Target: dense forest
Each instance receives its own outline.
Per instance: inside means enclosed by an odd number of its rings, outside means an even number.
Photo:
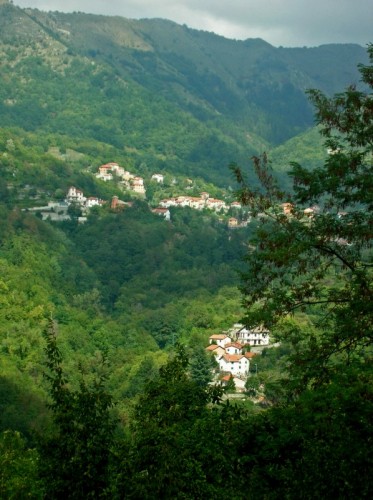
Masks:
[[[371,371],[372,309],[371,232],[372,194],[373,50],[351,45],[296,49],[275,48],[261,40],[234,41],[162,20],[134,20],[21,9],[4,0],[0,5],[0,498],[262,499],[367,498],[372,496],[372,375]],[[261,325],[270,331],[272,345],[254,358],[241,398],[231,379],[225,387],[218,379],[217,361],[206,350],[210,335],[227,331],[238,321],[250,329]],[[179,196],[199,198],[202,192],[225,202],[225,210],[171,206],[166,219],[154,210],[162,200]],[[114,161],[145,181],[146,194],[135,193],[116,178],[106,182],[96,176],[99,166]],[[103,202],[86,211],[72,202],[61,219],[44,218],[42,208],[51,205],[53,215],[63,208],[71,185]],[[110,204],[114,196],[121,200],[120,210]],[[152,180],[153,173],[163,174],[162,183]]]

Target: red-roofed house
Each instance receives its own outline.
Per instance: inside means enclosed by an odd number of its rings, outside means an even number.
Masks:
[[[216,344],[211,344],[205,349],[209,352],[219,357],[223,356],[225,353],[225,349],[222,347]]]
[[[220,346],[224,348],[225,348],[226,344],[231,343],[232,339],[225,334],[214,334],[209,337],[209,342],[210,344],[215,343]]]
[[[229,372],[234,375],[247,377],[250,369],[250,360],[242,354],[238,355],[234,355],[224,354],[219,360],[219,367],[220,371],[225,372]]]
[[[169,210],[167,209],[169,208],[163,208],[160,207],[152,209],[152,213],[156,214],[157,215],[163,216],[165,220],[169,221],[171,219],[171,215]]]
[[[245,328],[242,324],[235,324],[232,330],[230,330],[232,335],[238,342],[252,346],[262,346],[269,345],[269,331],[262,326],[250,329]]]
[[[234,343],[229,343],[225,345],[225,352],[228,354],[242,354],[242,351],[243,345],[238,342],[232,342]]]
[[[246,352],[244,355],[246,358],[250,360],[250,359],[254,358],[257,354],[258,353],[252,352]]]

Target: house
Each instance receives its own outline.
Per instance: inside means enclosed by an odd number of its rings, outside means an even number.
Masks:
[[[105,182],[113,179],[112,169],[112,165],[114,164],[104,164],[106,165],[101,165],[98,169],[98,173],[96,173],[96,178],[104,180]]]
[[[219,361],[219,367],[220,371],[224,372],[228,372],[234,375],[246,377],[249,373],[250,369],[250,360],[245,356],[241,354],[236,355],[225,354],[219,358],[218,363]]]
[[[169,210],[167,209],[169,208],[154,208],[153,210],[152,208],[152,213],[159,215],[164,217],[165,220],[170,221],[171,219],[171,215]]]
[[[105,202],[102,200],[96,197],[89,197],[86,199],[85,206],[88,208],[90,208],[94,206],[100,206],[104,204]]]
[[[128,206],[128,207],[132,206],[132,204],[131,202],[127,202],[120,200],[117,196],[113,196],[112,198],[111,205],[111,209],[117,211],[122,210],[126,207]]]
[[[84,205],[86,200],[82,191],[78,189],[73,186],[71,186],[68,191],[66,198],[66,201],[68,204],[75,203],[79,205]]]
[[[132,184],[131,186],[133,191],[140,194],[145,194],[146,190],[145,190],[143,178],[137,176],[132,179]]]
[[[235,375],[231,374],[226,374],[228,375],[223,376],[220,382],[223,387],[227,385],[232,378],[234,383],[237,392],[244,392],[245,390],[245,380],[242,379]]]
[[[176,206],[176,198],[168,198],[170,199],[165,199],[160,201],[159,203],[160,207],[164,208],[168,208],[172,206]]]
[[[238,227],[238,220],[236,218],[232,217],[228,219],[228,227],[232,228],[237,227]]]
[[[245,352],[244,356],[248,359],[250,360],[250,359],[254,358],[257,354],[258,353],[247,351],[249,352]]]
[[[224,348],[216,344],[211,344],[205,349],[209,352],[218,357],[220,357],[224,355],[226,353]]]
[[[224,209],[228,208],[227,207],[225,202],[221,200],[213,198],[208,198],[205,203],[206,203],[205,207],[216,211],[218,211]]]
[[[237,209],[241,209],[241,203],[240,203],[237,201],[233,202],[232,202],[230,206],[231,206],[231,208]]]
[[[305,216],[311,218],[313,217],[315,212],[313,208],[309,207],[305,209],[304,210],[303,212]]]
[[[163,184],[164,180],[164,176],[161,174],[154,174],[151,176],[151,180],[153,180],[157,182],[158,183]]]
[[[225,352],[228,354],[242,354],[243,345],[241,343],[237,342],[233,342],[225,345]]]
[[[230,337],[225,334],[214,334],[209,337],[209,343],[212,344],[214,343],[221,347],[225,348],[226,344],[231,343],[232,340],[231,337]]]
[[[248,329],[241,324],[235,324],[229,332],[235,339],[237,341],[244,345],[257,346],[264,346],[269,345],[269,331],[262,326],[257,327],[252,329]]]
[[[294,209],[294,205],[293,204],[289,202],[282,203],[282,207],[284,215],[291,215]]]

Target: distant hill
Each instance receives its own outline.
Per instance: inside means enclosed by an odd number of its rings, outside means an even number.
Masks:
[[[78,13],[66,14],[19,8],[5,2],[0,4],[0,57],[2,64],[0,79],[0,127],[19,127],[25,130],[45,134],[46,150],[53,145],[47,134],[61,134],[68,148],[70,139],[97,142],[108,144],[121,156],[144,169],[149,168],[200,177],[221,185],[231,181],[227,166],[230,161],[246,162],[249,157],[271,147],[277,146],[313,126],[313,112],[305,94],[306,88],[318,88],[328,93],[335,93],[347,85],[358,81],[357,64],[367,60],[365,49],[357,45],[326,45],[315,48],[276,48],[260,39],[242,41],[232,40],[207,32],[194,30],[167,20],[156,19],[139,21]]]

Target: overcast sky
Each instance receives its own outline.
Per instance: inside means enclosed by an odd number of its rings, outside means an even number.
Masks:
[[[273,45],[291,47],[316,46],[327,43],[357,43],[364,46],[373,41],[373,0],[368,0],[14,0],[14,4],[23,7],[32,7],[40,10],[68,12],[79,11],[87,13],[122,16],[128,18],[165,18],[190,27],[214,32],[223,36],[236,39],[261,38]]]

